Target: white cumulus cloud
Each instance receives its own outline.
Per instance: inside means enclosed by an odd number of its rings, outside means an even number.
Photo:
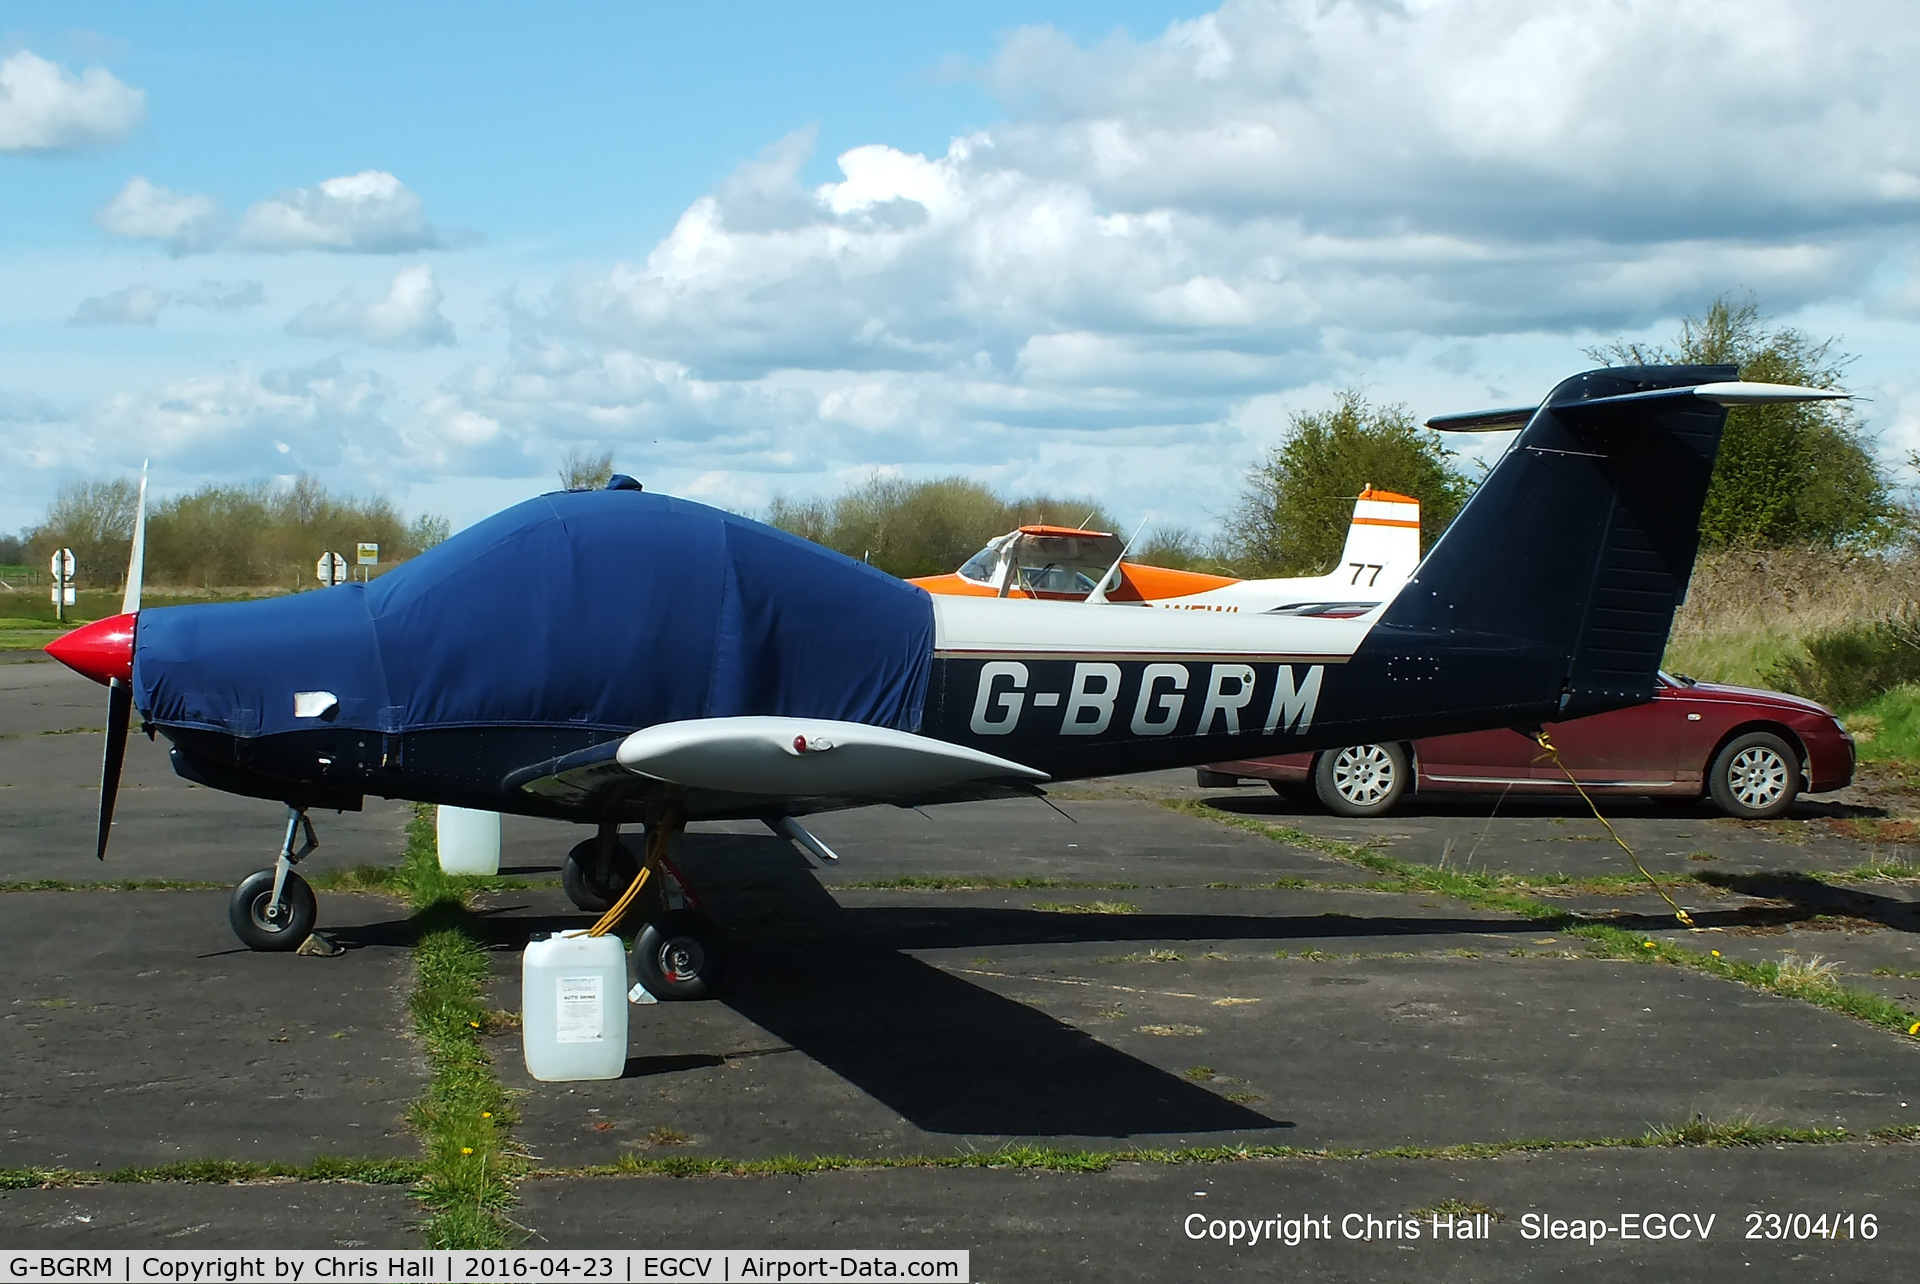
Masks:
[[[254,371],[244,365],[208,375],[173,380],[144,391],[114,395],[95,407],[70,435],[105,459],[124,455],[133,460],[148,456],[182,473],[232,477],[256,473],[283,474],[390,457],[382,444],[392,431],[383,419],[392,386],[377,373],[351,370],[334,358],[311,366]]]
[[[175,192],[136,175],[94,216],[96,224],[112,234],[129,239],[157,241],[177,255],[212,249],[224,233],[224,221],[215,202],[208,196]]]
[[[231,312],[259,305],[264,301],[264,288],[261,283],[252,281],[233,283],[206,281],[199,288],[188,290],[161,290],[139,285],[83,300],[68,321],[74,325],[152,325],[167,307],[182,306],[217,312]]]
[[[175,255],[217,250],[287,253],[307,250],[355,254],[387,254],[439,248],[446,239],[427,222],[423,200],[391,173],[371,170],[331,179],[253,204],[232,227],[215,200],[203,194],[180,193],[135,175],[94,217],[97,225],[120,238],[159,242]]]
[[[292,334],[323,338],[352,338],[379,347],[413,349],[454,343],[453,328],[439,310],[444,297],[430,264],[422,264],[403,269],[393,278],[384,296],[365,302],[351,289],[329,302],[311,306],[294,317],[287,327]]]
[[[977,471],[987,459],[1015,484],[1054,485],[1045,461],[1076,457],[1099,488],[1116,461],[1184,442],[1188,478],[1255,449],[1274,419],[1246,407],[1290,390],[1326,389],[1420,361],[1445,386],[1478,383],[1459,353],[1492,337],[1558,335],[1571,369],[1585,343],[1701,308],[1718,293],[1750,291],[1775,313],[1858,299],[1920,253],[1920,29],[1896,0],[1843,0],[1815,11],[1786,0],[1386,3],[1369,0],[1234,0],[1146,41],[1119,36],[1085,47],[1046,27],[1016,31],[981,76],[1006,102],[1008,119],[923,156],[877,142],[843,152],[836,182],[804,183],[811,132],[785,138],[686,209],[666,238],[628,263],[571,277],[517,318],[509,359],[444,394],[510,433],[541,434],[557,423],[592,424],[601,441],[643,440],[663,458],[680,446],[764,490],[769,473],[828,475],[878,464]]]
[[[236,240],[247,248],[281,252],[310,249],[352,253],[398,253],[433,248],[442,243],[439,234],[426,222],[423,201],[394,175],[382,171],[372,170],[329,179],[311,187],[296,189],[250,207],[241,219]]]
[[[145,118],[145,95],[102,68],[90,68],[78,75],[25,49],[0,60],[0,152],[60,152],[108,145],[120,141]]]
[[[1007,488],[1094,492],[1139,512],[1169,503],[1196,522],[1295,410],[1355,382],[1421,412],[1517,402],[1582,364],[1581,348],[1695,313],[1718,294],[1751,292],[1771,313],[1833,333],[1870,316],[1891,336],[1920,314],[1920,30],[1900,0],[1230,0],[1153,36],[1080,44],[1045,26],[1015,31],[978,76],[1003,102],[1005,119],[922,156],[878,139],[842,152],[833,181],[809,183],[810,130],[780,140],[686,207],[667,236],[506,303],[506,344],[429,389],[393,391],[363,449],[429,475],[534,476],[573,441],[614,449],[621,465],[748,507],[777,489],[819,489],[885,466],[914,476],[962,471]],[[257,203],[224,235],[211,202],[130,184],[102,225],[174,248],[413,252],[441,243],[417,196],[390,173],[367,170]],[[293,332],[405,349],[452,342],[436,277],[419,265],[370,297],[350,291],[295,316]],[[232,405],[281,404],[263,376],[219,384]],[[230,422],[282,424],[292,414],[254,410]]]
[[[153,325],[169,302],[168,293],[143,286],[132,286],[106,295],[84,299],[69,320],[70,325]]]

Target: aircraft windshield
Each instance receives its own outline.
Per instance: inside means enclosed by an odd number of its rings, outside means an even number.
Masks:
[[[996,540],[969,559],[959,570],[959,575],[968,580],[983,584],[991,583],[999,561],[999,549],[1004,540]]]
[[[1020,586],[1032,592],[1083,596],[1092,592],[1099,579],[1120,555],[1122,542],[1114,536],[1081,536],[1069,537],[1022,535],[1016,552]]]
[[[1096,532],[1070,533],[1035,533],[1031,527],[994,540],[959,567],[958,576],[973,583],[991,586],[998,584],[1001,567],[1010,560],[1016,569],[1007,581],[1009,587],[1037,594],[1083,597],[1091,593],[1101,577],[1121,555],[1122,542],[1113,535]]]

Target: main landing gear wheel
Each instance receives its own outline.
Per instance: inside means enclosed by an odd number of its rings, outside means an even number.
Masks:
[[[1409,763],[1405,749],[1397,743],[1359,745],[1326,751],[1316,760],[1313,777],[1315,793],[1323,805],[1334,814],[1350,817],[1370,817],[1385,814],[1397,803],[1408,785]]]
[[[653,996],[663,1001],[701,999],[711,994],[725,971],[726,944],[717,926],[699,911],[681,909],[669,911],[647,924],[634,944],[634,961],[637,978]]]
[[[1709,792],[1713,802],[1726,814],[1737,819],[1770,819],[1785,814],[1804,785],[1797,755],[1781,737],[1768,732],[1753,732],[1734,738],[1719,752],[1708,771]]]
[[[317,901],[309,884],[295,872],[285,876],[278,908],[272,906],[275,870],[270,868],[253,873],[235,889],[230,900],[229,916],[232,929],[243,943],[254,951],[283,952],[296,950],[312,933],[317,917]]]
[[[581,910],[594,913],[604,913],[617,901],[641,870],[641,858],[622,840],[614,845],[610,860],[603,866],[600,856],[600,840],[596,837],[580,842],[569,852],[562,869],[563,888],[570,901]]]

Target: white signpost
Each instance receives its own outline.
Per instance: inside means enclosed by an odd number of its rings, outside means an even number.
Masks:
[[[363,568],[370,568],[378,564],[379,556],[379,544],[372,542],[359,542],[357,546],[357,553],[356,564]],[[363,581],[370,579],[370,569],[363,569],[362,574]]]
[[[346,561],[339,554],[329,551],[322,554],[316,565],[316,577],[323,586],[334,586],[346,581],[348,573]]]
[[[50,569],[52,576],[51,599],[56,606],[56,615],[59,622],[64,622],[64,607],[77,604],[73,585],[76,568],[76,561],[70,548],[62,548],[54,553],[50,560]]]

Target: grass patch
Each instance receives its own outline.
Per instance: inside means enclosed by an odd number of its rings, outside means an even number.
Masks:
[[[495,1018],[482,1002],[489,965],[482,932],[468,905],[472,893],[499,880],[446,875],[438,866],[432,808],[416,804],[403,865],[396,873],[414,908],[413,924],[419,935],[414,951],[415,986],[408,1005],[432,1071],[427,1093],[409,1110],[410,1121],[423,1138],[426,1154],[415,1191],[430,1212],[423,1234],[434,1248],[501,1248],[516,1241],[507,1213],[513,1203],[513,1182],[526,1168],[525,1158],[511,1146],[507,1131],[515,1117],[480,1039]]]
[[[1436,868],[1400,861],[1365,847],[1314,838],[1288,826],[1270,824],[1220,812],[1201,803],[1171,799],[1164,805],[1301,847],[1295,836],[1312,841],[1312,849],[1339,856],[1393,878],[1405,888],[1446,895],[1478,908],[1499,911],[1538,922],[1543,928],[1582,939],[1590,955],[1685,967],[1775,994],[1804,1001],[1910,1037],[1920,1036],[1920,1017],[1877,993],[1843,986],[1827,969],[1814,977],[1799,960],[1753,963],[1730,960],[1714,952],[1705,953],[1568,913],[1520,894],[1497,876]]]
[[[1904,763],[1920,762],[1920,686],[1909,684],[1896,687],[1859,705],[1848,713],[1844,721],[1856,739],[1856,751],[1861,761]]]
[[[1654,1127],[1639,1136],[1560,1139],[1526,1138],[1436,1146],[1409,1145],[1375,1149],[1251,1145],[1083,1150],[1018,1144],[952,1155],[775,1157],[751,1160],[628,1152],[607,1166],[541,1169],[523,1174],[530,1177],[661,1176],[756,1176],[801,1175],[838,1171],[934,1168],[1103,1173],[1118,1164],[1196,1165],[1266,1160],[1360,1161],[1379,1159],[1473,1160],[1520,1154],[1608,1149],[1724,1148],[1769,1145],[1829,1145],[1850,1142],[1912,1143],[1920,1140],[1920,1125],[1888,1125],[1857,1135],[1843,1128],[1801,1128],[1758,1124],[1749,1119],[1717,1121],[1697,1116],[1680,1123]],[[411,1160],[323,1158],[306,1165],[263,1164],[216,1160],[179,1163],[104,1173],[52,1168],[0,1169],[0,1190],[87,1186],[114,1183],[229,1183],[266,1180],[350,1181],[389,1185],[420,1181],[428,1164]],[[672,1147],[679,1143],[662,1138],[654,1144]]]
[[[0,652],[28,652],[41,651],[50,642],[60,636],[61,630],[45,630],[0,632]]]
[[[231,884],[190,880],[121,880],[77,881],[50,879],[0,881],[0,893],[19,892],[158,891],[182,891],[231,890]]]
[[[320,891],[345,892],[371,892],[411,898],[412,888],[408,870],[400,868],[361,864],[348,869],[320,871],[304,876],[312,887]]]
[[[1506,1221],[1504,1213],[1481,1202],[1449,1198],[1430,1206],[1412,1210],[1411,1215],[1417,1218],[1451,1218],[1481,1215],[1489,1216],[1496,1222]]]
[[[1101,900],[1083,904],[1042,901],[1033,902],[1031,908],[1036,911],[1067,914],[1094,915],[1125,915],[1138,913],[1138,907],[1129,902]]]
[[[229,1184],[263,1181],[338,1181],[377,1185],[404,1185],[419,1181],[424,1166],[417,1160],[321,1157],[307,1164],[265,1163],[225,1160],[182,1161],[158,1166],[131,1167],[105,1172],[52,1168],[0,1169],[0,1190],[41,1189],[120,1184],[170,1183]]]
[[[1082,889],[1087,890],[1136,890],[1140,885],[1129,882],[1096,882],[1041,878],[998,878],[982,876],[944,876],[911,875],[892,878],[830,883],[832,888],[856,890],[925,890],[929,891]]]
[[[1828,1145],[1854,1141],[1906,1141],[1920,1135],[1920,1125],[1898,1125],[1856,1135],[1843,1128],[1802,1128],[1760,1125],[1744,1119],[1723,1123],[1697,1117],[1683,1123],[1652,1128],[1640,1136],[1567,1139],[1534,1138],[1437,1146],[1401,1146],[1379,1149],[1310,1148],[1279,1145],[1239,1145],[1181,1148],[1124,1148],[1109,1150],[1082,1150],[1015,1144],[983,1152],[885,1157],[786,1155],[750,1161],[691,1155],[663,1156],[629,1153],[610,1164],[578,1168],[537,1170],[535,1177],[642,1175],[690,1177],[803,1175],[836,1171],[935,1168],[1076,1172],[1106,1172],[1116,1164],[1139,1163],[1167,1165],[1208,1164],[1263,1160],[1361,1161],[1379,1159],[1465,1160],[1498,1158],[1506,1155],[1605,1149],[1649,1149],[1803,1144]]]
[[[1678,632],[1669,642],[1663,665],[1666,671],[1685,674],[1704,681],[1756,687],[1765,686],[1765,676],[1791,661],[1805,656],[1804,650],[1798,637],[1783,634],[1775,623],[1763,623],[1680,636]]]

